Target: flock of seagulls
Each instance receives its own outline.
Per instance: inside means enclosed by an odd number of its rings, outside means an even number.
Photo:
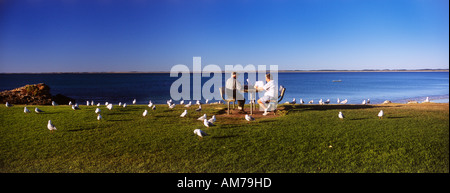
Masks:
[[[331,103],[330,99],[328,99],[325,101],[322,100],[324,99],[320,99],[318,102],[318,104],[323,105],[329,104]],[[341,101],[338,97],[337,99],[337,103],[335,104],[346,104],[348,103],[348,99],[345,99]],[[286,104],[297,104],[296,98],[292,98],[294,99],[290,102],[288,101],[284,103]],[[366,104],[370,104],[370,99],[366,99],[368,100],[363,100],[361,104],[366,105]],[[301,97],[298,104],[305,104],[305,102]],[[310,104],[314,104],[314,100],[311,100],[307,103]]]
[[[196,120],[203,121],[203,125],[207,128],[214,126],[214,122],[216,122],[216,116],[214,115],[209,119],[207,119],[207,114],[204,114]],[[193,133],[201,137],[208,136],[208,134],[200,129],[195,129]],[[57,129],[49,119],[47,126],[51,133]],[[171,99],[167,101],[168,109],[172,109],[175,107],[175,103]],[[97,115],[97,120],[102,120],[101,111],[99,108],[95,108],[95,112]],[[199,112],[202,110],[202,103],[197,100],[195,104],[199,107],[194,111]],[[70,100],[69,105],[74,110],[78,110],[80,109],[77,103],[73,104]],[[192,107],[192,103],[190,100],[188,104],[184,105],[184,100],[181,100],[179,104],[182,105],[186,108]],[[247,113],[244,118],[248,122],[254,121],[256,119],[249,115]],[[113,104],[111,103],[105,102],[105,106],[106,106],[108,110],[113,110]],[[153,104],[151,100],[150,100],[148,105],[152,110],[156,110],[156,105]],[[339,104],[345,104],[349,101],[346,99],[342,101],[338,97],[337,102]],[[324,102],[321,98],[318,103],[322,105],[330,103],[330,99]],[[341,110],[338,114],[338,119],[345,119],[344,115]],[[187,108],[181,113],[180,117],[185,117],[188,113]],[[382,119],[385,114],[381,109],[377,116]],[[86,104],[88,106],[94,106],[94,102],[92,100],[91,102],[87,101]],[[119,102],[119,106],[126,108],[128,104]],[[149,114],[148,110],[144,110],[142,116],[145,117]],[[362,104],[370,104],[370,99],[366,99],[368,100],[363,100]],[[45,112],[40,109],[36,107],[35,110],[36,113],[40,113]],[[24,107],[24,113],[30,113],[30,110],[26,107]],[[292,102],[286,102],[292,104],[296,104],[296,100],[297,99],[293,98]],[[304,104],[303,98],[299,100],[299,104]],[[14,106],[6,102],[6,107],[11,107]],[[52,100],[52,106],[57,106],[57,104]],[[132,100],[132,104],[136,104],[136,99]],[[429,97],[427,97],[424,102],[429,102]],[[307,103],[311,104],[315,102],[312,100]],[[101,106],[99,102],[96,106]],[[208,100],[204,103],[207,104]]]

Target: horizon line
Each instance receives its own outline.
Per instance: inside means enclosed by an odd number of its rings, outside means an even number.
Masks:
[[[279,70],[277,71],[282,73],[297,72],[442,72],[449,71],[449,69],[374,69],[352,70],[340,70],[326,69],[323,69],[319,70]],[[142,74],[149,73],[170,73],[170,71],[110,71],[86,72],[81,71],[77,72],[0,72],[0,74],[109,74],[107,73],[114,74],[122,74],[133,73],[137,74],[142,73]],[[202,73],[204,72],[192,71],[186,71],[186,73]],[[226,71],[222,70],[224,71],[214,71],[211,73],[226,73]],[[257,72],[259,71],[249,71],[251,72],[243,71],[236,71],[239,72],[243,72],[248,73]],[[178,72],[176,73],[180,73],[182,72]]]

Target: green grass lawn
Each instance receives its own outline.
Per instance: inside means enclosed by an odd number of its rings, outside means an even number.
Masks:
[[[55,106],[37,106],[45,112],[38,114],[34,112],[34,106],[28,107],[32,113],[24,114],[22,104],[11,107],[0,106],[0,172],[153,172],[231,172],[310,173],[323,172],[327,173],[360,172],[416,172],[449,173],[449,104],[424,104],[410,105],[391,104],[370,106],[352,105],[289,105],[279,106],[279,115],[266,118],[257,118],[255,122],[248,123],[244,119],[244,115],[232,117],[222,115],[226,105],[203,105],[202,113],[193,111],[196,107],[189,108],[187,117],[183,118],[178,117],[184,109],[181,105],[169,110],[166,105],[158,105],[155,112],[145,105],[130,105],[126,108],[115,106],[110,112],[104,105],[100,107],[103,120],[97,121],[94,107],[80,106],[81,110],[74,111],[67,105]],[[210,117],[214,114],[218,115],[216,125],[207,129],[201,121],[195,120],[205,113]],[[210,135],[201,139],[192,132],[198,127]],[[51,134],[47,128],[48,119],[59,129]],[[377,114],[382,108],[385,113],[385,118],[379,121]],[[340,110],[347,117],[341,121],[337,115]],[[148,117],[142,117],[143,109],[149,109]]]

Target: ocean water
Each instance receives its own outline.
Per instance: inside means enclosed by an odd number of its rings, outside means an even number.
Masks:
[[[449,72],[301,72],[297,73],[278,73],[278,84],[286,88],[286,93],[282,102],[291,101],[295,97],[298,102],[300,98],[307,102],[313,99],[315,104],[321,99],[325,100],[330,99],[331,104],[336,104],[337,99],[343,100],[347,99],[349,104],[360,104],[365,99],[370,99],[372,104],[379,104],[386,100],[403,103],[412,100],[422,101],[427,97],[436,102],[448,102],[449,94]],[[123,73],[111,74],[105,73],[87,74],[66,73],[68,74],[0,74],[0,91],[8,90],[30,84],[44,83],[50,86],[52,95],[61,94],[76,99],[78,103],[85,104],[86,100],[103,103],[107,101],[111,103],[125,102],[130,103],[135,98],[139,104],[147,104],[150,100],[157,104],[163,104],[170,99],[170,88],[172,84],[179,77],[170,77],[169,73]],[[207,81],[212,77],[202,77],[202,85]],[[229,75],[222,74],[223,85]],[[191,98],[195,91],[191,88]],[[341,82],[333,82],[333,80],[341,80]],[[249,74],[244,74],[245,80]]]

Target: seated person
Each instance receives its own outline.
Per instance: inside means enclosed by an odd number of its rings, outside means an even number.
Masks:
[[[237,80],[237,73],[232,71],[231,76],[228,80],[227,78],[226,84],[225,86],[226,90],[225,92],[228,97],[228,98],[232,98],[237,100],[238,104],[238,108],[240,111],[241,112],[245,113],[244,109],[245,99],[243,95],[241,93],[244,89],[244,88]]]
[[[266,77],[266,81],[267,83],[262,87],[255,86],[255,89],[258,91],[265,91],[264,96],[259,99],[258,99],[257,103],[264,109],[264,116],[268,114],[267,110],[270,108],[270,103],[266,108],[266,103],[267,103],[271,102],[269,101],[276,98],[276,92],[274,83],[272,75],[269,73],[264,77]]]

